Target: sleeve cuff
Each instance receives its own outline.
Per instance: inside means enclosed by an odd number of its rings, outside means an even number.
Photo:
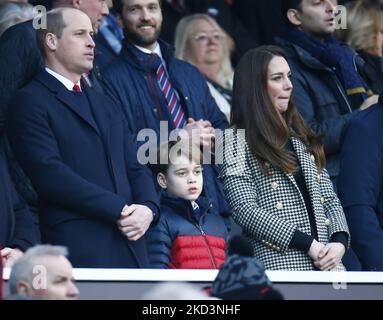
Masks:
[[[292,249],[297,249],[304,252],[308,252],[314,239],[310,236],[298,230],[295,230],[291,241],[289,245],[289,248]]]
[[[344,245],[344,246],[347,252],[348,246],[348,237],[346,233],[344,232],[337,232],[333,234],[331,238],[331,242],[338,242]]]
[[[157,222],[159,217],[159,208],[154,203],[150,202],[146,202],[141,205],[144,205],[150,208],[153,214],[153,219],[152,224]]]

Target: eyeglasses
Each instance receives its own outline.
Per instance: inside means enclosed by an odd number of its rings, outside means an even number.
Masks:
[[[219,32],[214,32],[210,34],[208,34],[204,32],[199,32],[201,33],[198,33],[192,38],[196,41],[203,44],[207,44],[210,41],[222,41],[225,37],[225,35]]]

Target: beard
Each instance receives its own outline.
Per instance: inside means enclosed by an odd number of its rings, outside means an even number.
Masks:
[[[146,36],[141,34],[129,26],[125,25],[124,28],[124,33],[126,38],[135,44],[142,47],[146,47],[154,44],[158,39],[160,35],[161,31],[161,26],[159,26],[155,28],[155,32],[150,36]]]

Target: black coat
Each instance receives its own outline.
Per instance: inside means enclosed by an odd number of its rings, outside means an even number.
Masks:
[[[283,21],[280,7],[282,0],[263,1],[251,0],[235,0],[233,5],[235,13],[242,22],[244,26],[253,37],[258,44],[259,45],[274,44],[274,36],[281,30]]]
[[[69,250],[69,257],[75,267],[144,267],[148,264],[144,239],[130,241],[117,229],[117,221],[125,204],[130,205],[134,203],[148,206],[155,212],[159,211],[158,199],[150,170],[137,162],[136,146],[129,137],[123,117],[117,108],[107,97],[83,86],[84,95],[89,99],[89,107],[93,117],[83,108],[84,104],[78,104],[73,93],[68,90],[55,78],[45,71],[38,74],[32,82],[18,92],[11,104],[9,120],[9,138],[18,160],[30,178],[38,193],[41,206],[40,224],[43,242],[67,246]]]
[[[379,94],[383,93],[383,58],[369,54],[363,51],[359,51],[360,56],[364,59],[365,62],[363,70],[366,81],[368,85],[374,93]]]
[[[12,26],[6,30],[4,34],[0,37],[0,125],[0,136],[4,130],[10,100],[13,97],[17,90],[23,87],[30,82],[37,73],[42,70],[45,64],[40,51],[37,45],[36,36],[36,31],[33,27],[32,20]],[[38,197],[28,178],[20,167],[14,156],[12,151],[8,146],[6,141],[5,150],[6,156],[10,165],[10,172],[16,188],[20,194],[28,204],[31,210],[36,214],[38,213]],[[99,82],[101,80],[97,65],[94,65],[94,71],[91,73],[90,77],[95,89],[101,92],[102,88]],[[97,50],[94,54],[97,55]]]
[[[8,168],[3,149],[3,145],[1,142],[0,153],[0,244],[1,248],[7,247],[16,248],[16,247],[24,251],[38,242],[38,230],[32,219],[32,215],[25,203],[18,195],[9,176]]]
[[[16,90],[24,86],[31,81],[34,75],[41,69],[44,64],[41,54],[37,46],[36,37],[36,30],[33,28],[32,21],[27,21],[16,25],[6,30],[4,34],[0,38],[0,97],[0,133],[3,131],[9,102],[12,96],[15,94]]]
[[[383,271],[383,155],[383,98],[381,94],[378,104],[367,109],[355,115],[346,127],[342,136],[343,140],[340,162],[340,173],[338,179],[339,194],[351,233],[351,244],[361,263],[364,271]]]

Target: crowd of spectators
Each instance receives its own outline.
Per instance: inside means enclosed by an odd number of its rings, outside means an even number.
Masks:
[[[218,0],[36,0],[32,1],[0,1],[0,248],[2,265],[15,268],[10,279],[12,297],[77,298],[79,294],[71,275],[71,267],[218,269],[240,263],[228,255],[228,242],[238,233],[249,239],[252,252],[245,260],[255,259],[268,270],[328,270],[383,271],[383,206],[381,196],[383,173],[383,142],[381,138],[383,93],[383,3],[377,0],[280,0],[276,1]],[[34,290],[30,284],[30,265],[41,263],[62,265],[67,292]],[[43,5],[48,11],[42,18],[35,5]]]

